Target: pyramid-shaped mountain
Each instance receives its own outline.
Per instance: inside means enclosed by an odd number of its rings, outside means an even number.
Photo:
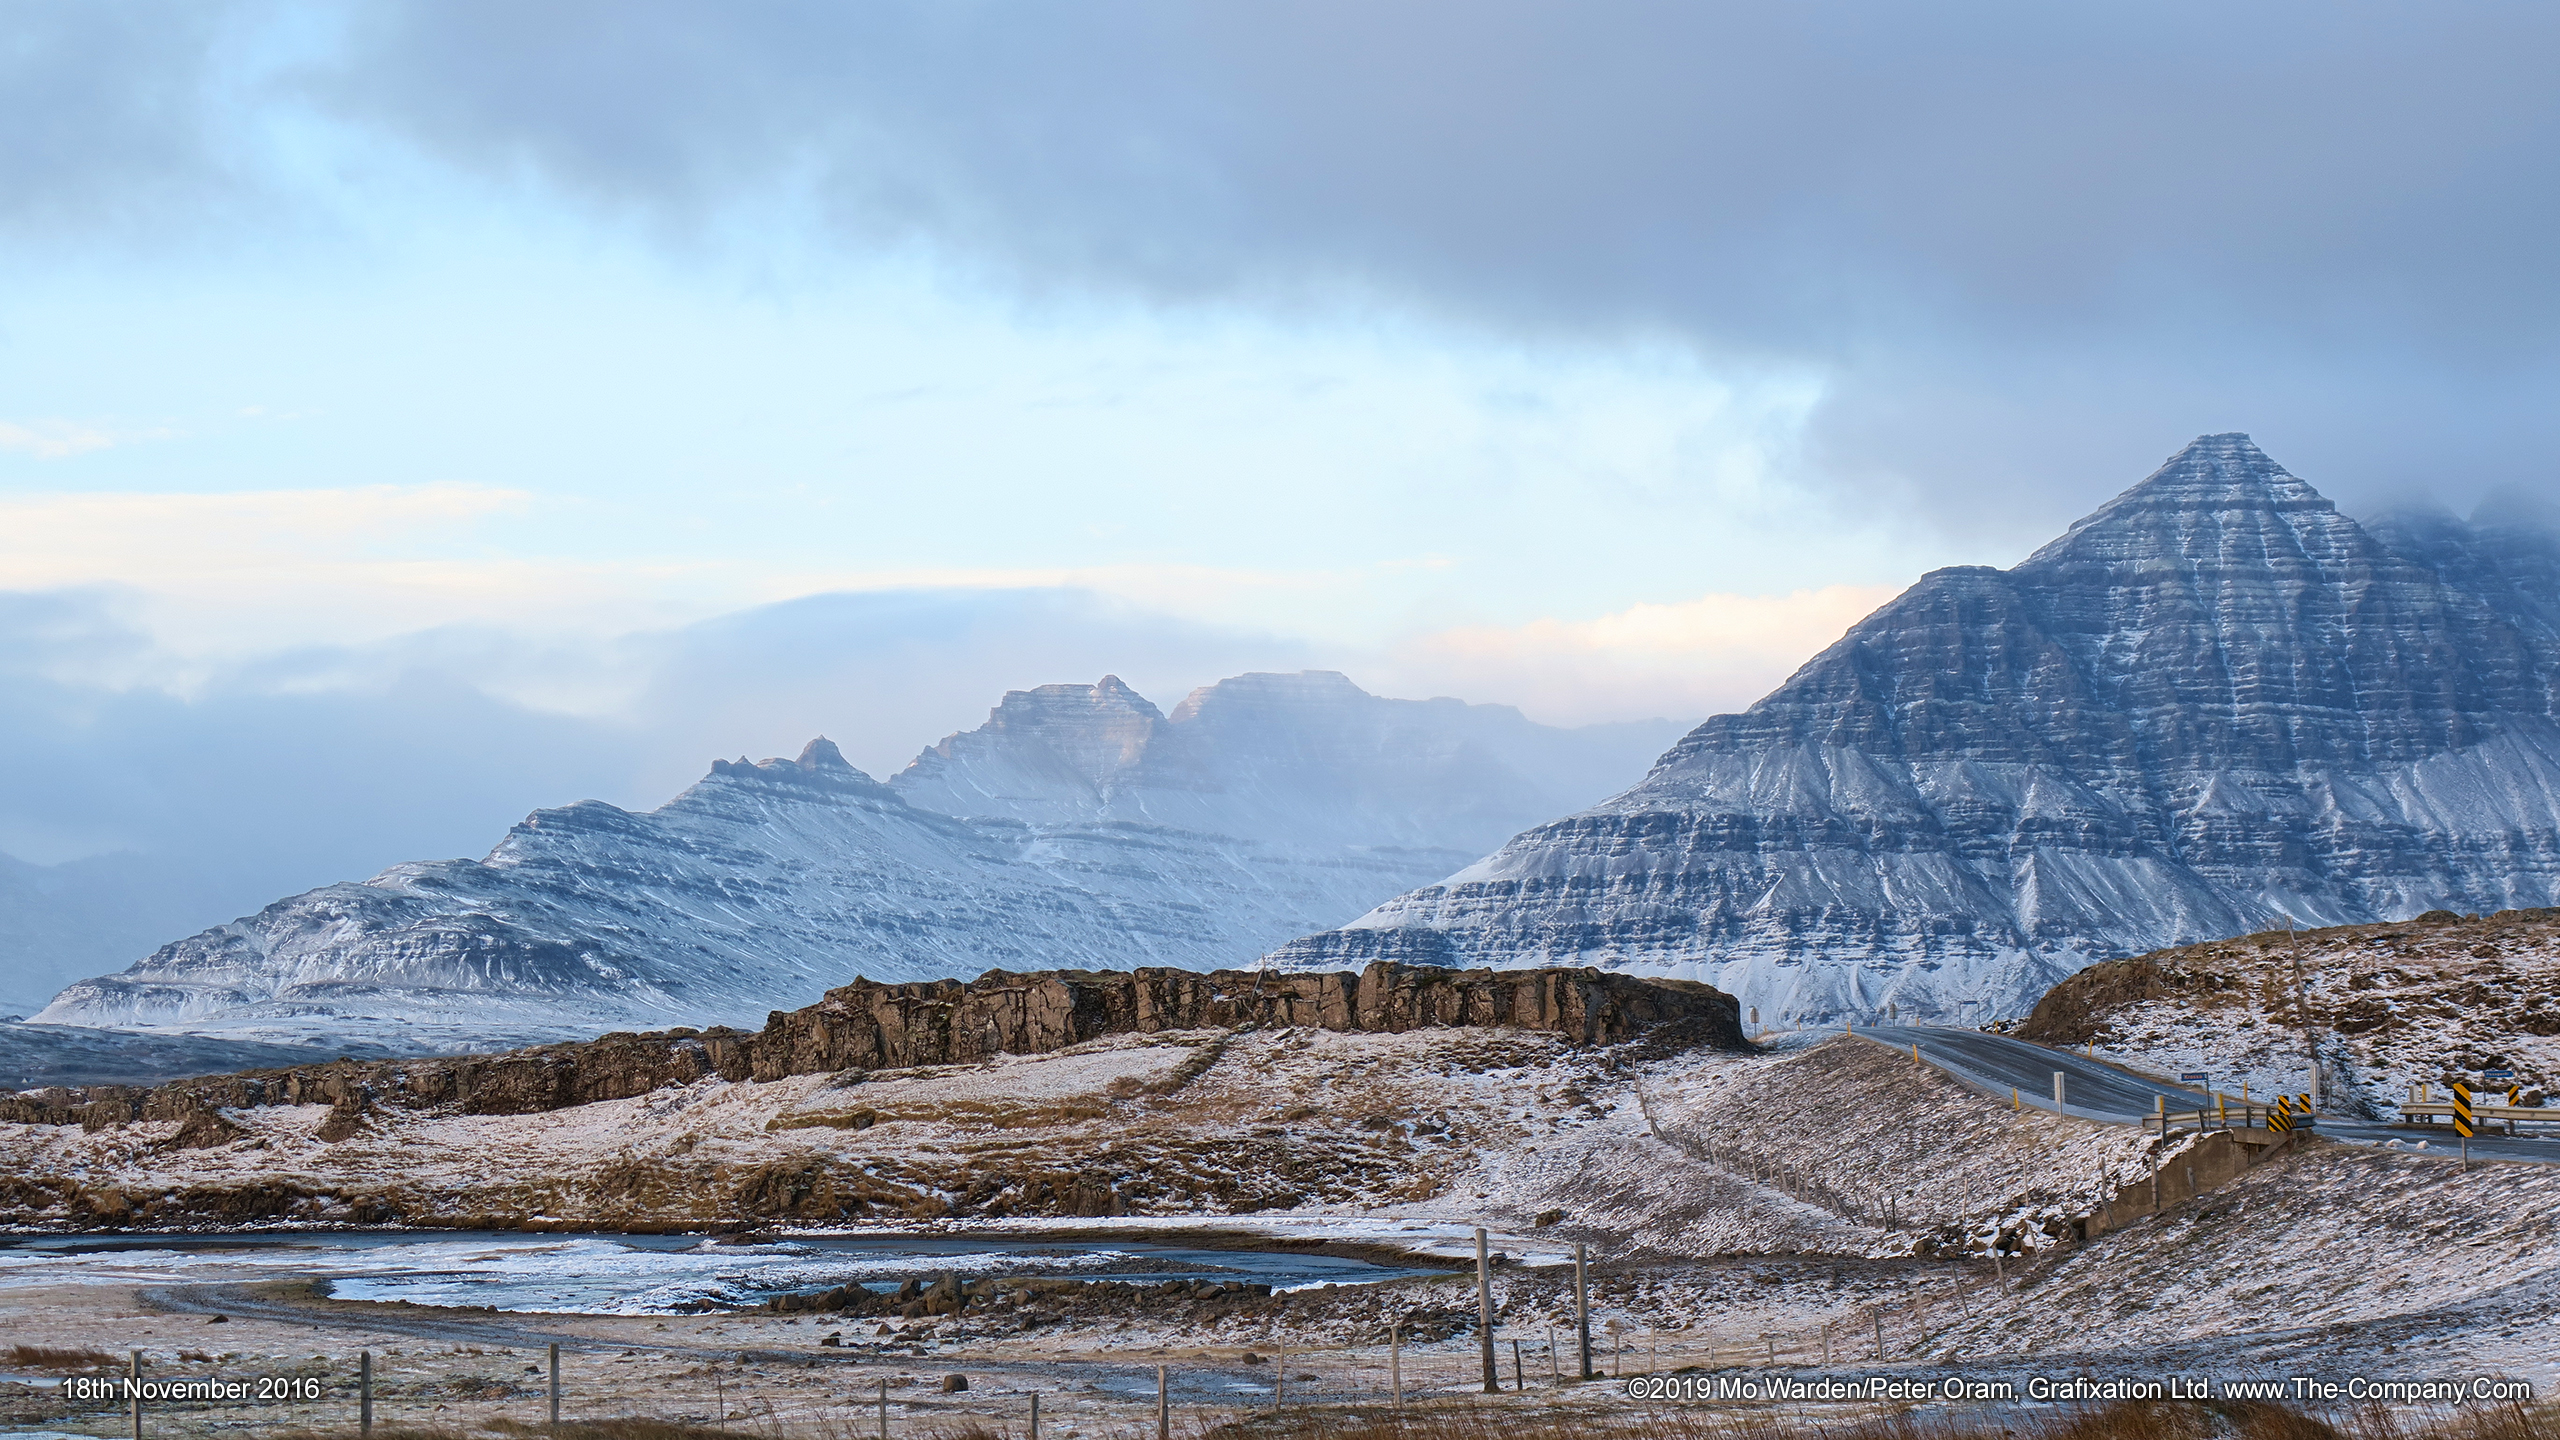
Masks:
[[[1862,622],[1750,710],[1705,721],[1623,795],[1519,835],[1480,863],[1276,953],[1285,964],[1332,967],[1377,958],[1459,965],[1587,964],[1695,976],[1739,995],[1769,1023],[1854,1017],[1881,1009],[1971,1021],[2020,1012],[2052,982],[2094,959],[2274,927],[2397,918],[2437,906],[2466,910],[2549,905],[2560,892],[2560,602],[2549,532],[2420,515],[2362,527],[2239,434],[2208,435],[2016,567],[1937,570]]]

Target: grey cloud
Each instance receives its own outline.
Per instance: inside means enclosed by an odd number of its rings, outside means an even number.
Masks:
[[[475,164],[530,165],[571,187],[636,206],[699,207],[814,172],[861,225],[922,225],[1044,271],[1065,266],[1177,287],[1351,274],[1571,324],[1681,321],[1748,343],[1832,353],[1866,328],[1957,315],[1988,328],[2172,327],[2241,310],[2309,342],[2387,327],[2403,340],[2547,350],[2517,333],[2518,306],[2548,319],[2556,292],[2537,236],[2553,211],[2548,73],[2560,19],[2528,8],[2286,4],[2118,9],[2010,3],[1912,7],[1835,2],[1792,6],[1532,3],[1214,7],[1122,3],[1080,7],[423,3],[376,7],[345,72],[341,103]]]
[[[1372,296],[1561,336],[1673,333],[1717,354],[1816,363],[1837,377],[1810,451],[1826,474],[1904,491],[1936,521],[1970,533],[1996,508],[2028,543],[2199,430],[2251,428],[2352,498],[2432,462],[2448,487],[2545,478],[2560,275],[2546,261],[2560,191],[2549,83],[2560,14],[2530,6],[1883,4],[1342,4],[1273,7],[1121,3],[1078,7],[419,3],[379,8],[343,72],[342,104],[466,165],[530,172],[612,209],[690,230],[799,186],[853,239],[923,239],[1032,291],[1086,285],[1159,298]]]
[[[1820,365],[1836,378],[1808,452],[1817,470],[1869,491],[1899,491],[1936,523],[2026,545],[2196,432],[2240,427],[2350,499],[2432,466],[2449,489],[2546,479],[2560,276],[2546,261],[2559,203],[2550,84],[2560,13],[2524,5],[2411,6],[2373,1],[2111,7],[2027,3],[1463,3],[1200,6],[1130,0],[1083,5],[412,1],[329,10],[339,43],[270,67],[251,95],[292,95],[349,126],[696,244],[747,243],[796,217],[856,246],[919,244],[1020,289],[1292,305],[1373,299],[1554,337],[1676,336],[1718,356]],[[136,61],[63,39],[60,54],[118,75],[99,144],[141,177],[185,168],[190,98],[213,84],[174,65],[184,37],[139,46]],[[276,47],[205,40],[203,65]],[[231,10],[240,35],[277,29],[274,11]]]
[[[166,242],[174,235],[199,236],[213,219],[278,199],[257,177],[254,157],[243,152],[239,88],[256,83],[240,51],[252,42],[262,9],[220,1],[174,6],[122,0],[15,0],[0,14],[0,230],[26,242],[70,242],[70,248],[89,251],[101,240]]]

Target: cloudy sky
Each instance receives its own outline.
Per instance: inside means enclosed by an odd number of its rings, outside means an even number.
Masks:
[[[787,752],[821,729],[876,772],[979,717],[1002,689],[1116,671],[1159,699],[1244,668],[1340,667],[1378,692],[1506,702],[1560,725],[1736,708],[1928,567],[2013,561],[2200,432],[2240,428],[2352,510],[2416,495],[2463,507],[2492,486],[2550,487],[2560,11],[2527,4],[1515,3],[1084,4],[196,3],[6,3],[0,88],[0,738],[28,769],[0,798],[0,851],[40,866],[125,851],[266,856],[225,895],[481,848],[523,808],[586,796],[650,805],[722,754]]]

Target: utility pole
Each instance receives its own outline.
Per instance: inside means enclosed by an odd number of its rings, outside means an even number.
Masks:
[[[2313,1019],[2308,1000],[2307,985],[2301,959],[2298,934],[2293,917],[2288,913],[2286,917],[2293,974],[2296,987],[2298,1013],[2304,1036],[2309,1077],[2308,1092],[2315,1109],[2322,1103],[2320,1065]]]

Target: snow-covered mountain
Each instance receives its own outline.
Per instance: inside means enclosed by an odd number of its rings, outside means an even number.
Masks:
[[[423,1051],[582,1036],[613,1028],[759,1022],[862,974],[881,981],[976,975],[984,970],[1234,965],[1450,870],[1510,830],[1624,782],[1675,727],[1550,731],[1504,707],[1383,700],[1330,673],[1243,676],[1194,693],[1170,718],[1116,680],[1010,693],[981,729],[944,740],[888,785],[855,770],[822,738],[793,760],[717,762],[703,780],[655,811],[636,814],[593,800],[528,816],[485,858],[399,865],[368,881],[326,886],[161,948],[124,972],[70,985],[36,1019],[48,1024],[167,1029],[306,1044],[361,1040]]]
[[[1958,567],[1928,574],[1744,713],[1708,719],[1623,795],[1523,833],[1462,872],[1277,952],[1285,965],[1332,968],[1378,959],[1461,965],[1596,964],[1703,978],[1782,1024],[1880,1011],[1976,1019],[2023,1012],[2048,986],[2091,960],[2280,926],[2285,913],[2317,925],[2553,903],[2560,895],[2560,541],[2519,516],[2395,515],[2366,530],[2238,434],[2208,435],[2013,569]]]
[[[1522,817],[1553,814],[1558,796],[1600,796],[1641,772],[1678,729],[1664,720],[1566,730],[1536,725],[1508,706],[1373,697],[1338,672],[1243,675],[1193,691],[1168,716],[1113,676],[1093,685],[1053,685],[1008,693],[983,727],[943,739],[889,783],[907,801],[948,814],[1001,816],[1033,823],[1118,821],[1289,843],[1312,850],[1368,855],[1445,876],[1519,829]]]

